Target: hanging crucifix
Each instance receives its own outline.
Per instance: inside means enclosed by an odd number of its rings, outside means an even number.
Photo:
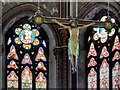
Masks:
[[[79,38],[78,40],[79,35],[78,37],[80,29],[86,29],[86,28],[94,25],[95,28],[95,23],[99,23],[95,21],[83,21],[88,24],[83,25],[85,24],[81,25],[77,24],[77,22],[78,20],[75,21],[74,19],[69,22],[69,26],[65,25],[63,25],[62,21],[61,23],[56,20],[57,19],[52,19],[52,21],[56,23],[60,26],[64,28],[62,29],[68,29],[70,34],[70,36],[68,44],[68,52],[69,50],[68,54],[70,55],[68,55],[71,62],[73,74],[75,71],[76,73],[77,63],[79,52]],[[112,23],[109,23],[109,19],[106,23],[105,29],[106,28],[107,29],[112,28],[112,25],[111,27]],[[101,27],[100,24],[99,26]],[[88,22],[90,23],[87,23]]]
[[[105,22],[92,20],[87,20],[72,18],[65,18],[53,17],[49,17],[43,16],[41,12],[39,6],[39,2],[38,4],[38,9],[34,16],[30,17],[29,19],[30,21],[35,23],[36,25],[37,26],[38,26],[44,23],[45,24],[57,24],[61,27],[66,30],[67,29],[69,30],[70,36],[68,44],[69,58],[71,62],[72,68],[73,73],[76,72],[77,65],[77,61],[79,53],[78,54],[79,50],[79,41],[78,39],[79,35],[78,37],[79,31],[80,29],[90,27],[88,26],[99,27],[104,28],[109,31],[113,26],[114,28],[114,24],[109,20],[111,20],[109,16]]]
[[[78,36],[79,38],[78,34],[79,36],[79,29],[88,27],[95,24],[96,23],[92,23],[82,26],[77,26],[77,24],[76,23],[72,21],[70,22],[71,26],[64,25],[56,20],[57,19],[52,19],[52,21],[56,23],[64,29],[68,29],[70,34],[70,37],[68,43],[68,52],[69,56],[68,54],[69,58],[70,62],[71,60],[72,70],[73,74],[76,70],[77,66],[77,62],[79,53],[78,54],[79,50],[79,41]]]

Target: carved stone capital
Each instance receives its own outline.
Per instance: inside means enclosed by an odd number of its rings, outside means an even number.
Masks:
[[[62,50],[61,51],[61,47],[57,46],[56,46],[54,50],[55,59],[58,59],[60,54]]]
[[[67,45],[68,43],[68,30],[66,29],[60,28],[60,38],[62,42],[62,45]]]

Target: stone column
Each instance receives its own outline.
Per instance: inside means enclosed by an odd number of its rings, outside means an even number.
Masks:
[[[68,88],[68,34],[67,30],[65,30],[61,28],[59,30],[60,32],[59,37],[60,35],[61,44],[62,45],[58,46],[54,49],[54,53],[57,61],[56,60],[57,64],[57,87],[60,88]]]
[[[61,72],[62,74],[61,69],[61,63],[62,59],[61,56],[62,58],[61,51],[61,47],[60,46],[56,46],[54,50],[54,53],[56,61],[56,88],[61,88],[61,75],[62,77]],[[55,73],[55,72],[54,71],[54,73]]]
[[[2,83],[3,85],[2,78],[2,45],[0,43],[0,90],[2,89]]]
[[[60,38],[62,42],[62,47],[61,45],[62,51],[62,64],[61,62],[62,70],[62,79],[61,77],[62,81],[62,88],[68,88],[68,34],[67,30],[63,29],[61,29],[60,32]]]
[[[3,85],[2,78],[2,20],[0,19],[0,90],[2,89],[2,83]],[[2,17],[2,2],[0,2],[0,18]]]
[[[77,76],[77,88],[80,89],[80,88],[83,89],[81,88],[85,89],[86,87],[86,78],[85,73],[86,75],[85,68],[86,54],[86,51],[84,45],[85,47],[85,42],[84,44],[85,40],[85,35],[84,37],[86,30],[87,29],[81,29],[79,35],[79,54],[78,63]]]

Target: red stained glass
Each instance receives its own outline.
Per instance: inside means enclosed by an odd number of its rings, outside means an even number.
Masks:
[[[109,54],[107,50],[106,46],[104,46],[101,53],[100,58],[107,57],[109,56]]]
[[[27,52],[24,56],[23,61],[22,59],[22,64],[32,64],[32,62],[28,53]]]
[[[14,59],[18,60],[18,56],[16,52],[16,50],[13,44],[10,49],[10,51],[7,57],[7,59]]]
[[[38,51],[38,53],[36,57],[35,61],[40,61],[41,60],[46,61],[46,56],[45,58],[44,52],[42,47],[40,47]]]
[[[97,56],[97,53],[94,47],[94,45],[95,44],[91,43],[89,52],[87,57],[93,56]]]
[[[97,63],[94,58],[91,58],[89,63],[88,66],[89,67],[97,65]]]

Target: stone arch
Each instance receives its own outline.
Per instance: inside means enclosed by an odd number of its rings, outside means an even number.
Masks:
[[[33,15],[34,15],[35,11],[37,10],[37,6],[33,4],[25,4],[15,7],[3,15],[2,20],[3,24],[2,25],[2,29],[3,35],[1,36],[3,40],[3,48],[5,49],[4,45],[5,41],[4,43],[5,39],[4,41],[5,34],[14,23],[18,20],[22,18],[27,16],[29,17]],[[57,78],[56,77],[56,69],[57,71],[56,66],[57,64],[55,58],[54,53],[53,51],[57,44],[59,44],[59,41],[57,36],[56,35],[57,32],[55,32],[55,28],[53,26],[44,24],[40,26],[45,30],[45,31],[47,34],[48,35],[50,44],[49,45],[49,55],[50,53],[49,58],[49,73],[48,77],[49,77],[48,87],[50,88],[54,88],[58,87],[56,85]],[[4,56],[5,54],[5,50],[3,51],[2,64],[2,77],[1,79],[2,83],[1,81],[2,87],[0,88],[5,88],[5,71],[4,73],[5,69],[5,60]],[[48,16],[50,16],[49,12],[45,11],[42,7],[41,10],[42,13],[43,11],[43,15]]]
[[[108,8],[108,4],[105,2],[97,2],[99,3],[95,2],[90,2],[92,3],[84,3],[83,6],[78,9],[78,14],[79,18],[86,19],[93,19],[93,18],[97,13],[103,9],[107,10]],[[120,7],[118,3],[117,2],[115,3],[110,3],[110,12],[113,12],[114,13],[116,17],[118,17],[119,7]]]
[[[86,39],[88,34],[90,34],[86,31],[88,31],[87,28],[85,28],[81,30],[80,29],[79,38],[80,43],[79,41],[80,48],[79,46],[80,49],[79,50],[80,54],[79,55],[78,65],[77,80],[77,88],[87,88],[86,85],[86,73],[85,64],[87,52],[86,53],[85,44],[86,46],[85,41],[88,39]],[[99,11],[103,10],[107,10],[107,3],[102,3],[104,2],[99,3],[95,2],[91,2],[89,3],[83,3],[83,6],[82,7],[78,7],[78,16],[80,19],[91,20],[92,20]],[[118,14],[120,6],[119,7],[119,3],[111,3],[110,6],[110,12],[114,13],[115,17],[119,18]]]

